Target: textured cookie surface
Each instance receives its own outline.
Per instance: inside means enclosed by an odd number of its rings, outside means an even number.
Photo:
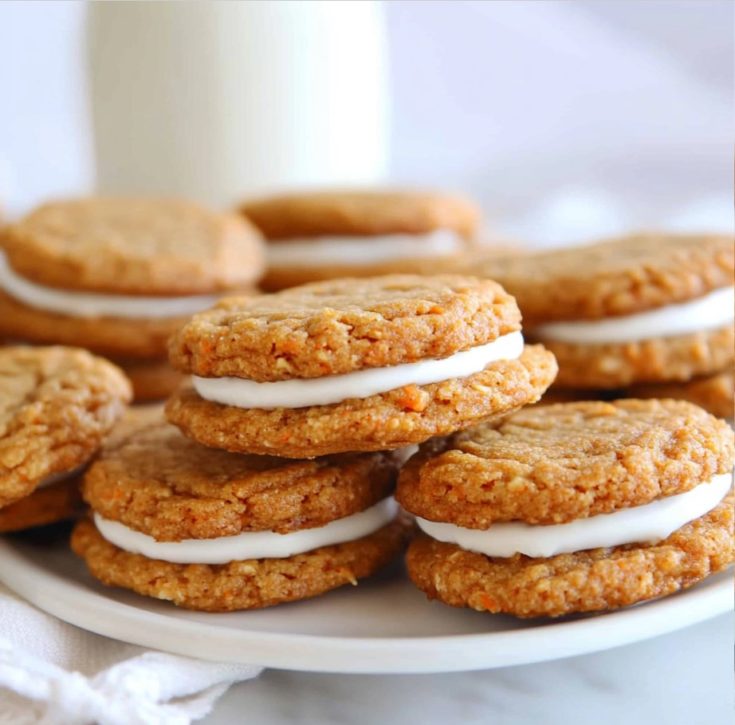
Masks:
[[[670,398],[687,400],[700,406],[712,414],[722,418],[733,418],[735,401],[735,371],[730,370],[710,376],[679,383],[635,386],[626,391],[626,397],[641,398]]]
[[[132,394],[129,383],[120,370],[107,361],[93,356],[85,351],[58,347],[44,348],[8,347],[0,349],[0,506],[4,506],[29,494],[47,477],[57,473],[69,471],[86,462],[97,450],[122,413]]]
[[[666,338],[656,338],[630,343],[590,344],[578,344],[544,340],[544,344],[555,354],[559,364],[559,374],[555,384],[562,387],[611,389],[644,382],[687,381],[693,377],[712,374],[735,364],[735,328],[731,325],[719,329]]]
[[[257,231],[238,215],[216,213],[186,201],[161,199],[92,198],[45,204],[15,224],[0,231],[0,246],[7,254],[10,265],[19,275],[43,285],[65,289],[148,295],[184,295],[212,292],[243,286],[257,279],[264,265],[262,242]]]
[[[667,539],[655,544],[637,544],[558,555],[547,559],[536,559],[518,555],[507,559],[493,558],[461,549],[455,545],[439,542],[421,534],[411,543],[407,556],[408,573],[414,583],[431,598],[451,605],[495,613],[507,613],[520,617],[556,617],[573,613],[611,610],[680,591],[728,567],[735,559],[733,532],[735,497],[731,492],[720,505],[704,516],[675,531]]]
[[[78,476],[70,480],[62,481],[53,485],[37,489],[27,496],[7,506],[0,509],[0,533],[15,532],[38,526],[42,526],[66,520],[80,513],[82,509],[82,501]]]
[[[397,519],[372,534],[357,540],[317,549],[287,558],[237,561],[222,565],[184,565],[149,559],[123,550],[106,541],[89,520],[80,521],[73,532],[71,544],[74,551],[85,560],[92,575],[105,584],[130,589],[143,595],[169,601],[186,608],[207,611],[228,611],[259,608],[315,596],[347,584],[356,584],[358,580],[370,575],[388,563],[402,551],[411,529],[405,520]]]
[[[270,240],[282,240],[323,236],[370,236],[401,233],[420,234],[440,229],[451,229],[467,237],[474,235],[479,219],[479,211],[471,202],[463,198],[440,193],[400,191],[370,192],[340,191],[286,195],[245,202],[240,209]]]
[[[556,364],[552,355],[541,346],[527,346],[519,359],[493,362],[482,371],[468,377],[420,386],[412,385],[362,399],[353,399],[332,405],[293,409],[258,410],[225,406],[202,399],[192,388],[184,387],[167,402],[166,416],[189,436],[206,445],[238,452],[304,458],[348,451],[369,451],[393,449],[455,432],[493,416],[504,415],[536,401],[551,383],[556,373]]]
[[[442,358],[464,349],[490,342],[500,336],[520,329],[520,314],[514,300],[496,283],[472,278],[451,276],[427,277],[397,275],[363,280],[349,279],[315,283],[268,296],[226,299],[211,310],[198,314],[175,335],[170,344],[170,358],[176,368],[205,377],[233,376],[265,381],[318,377],[346,373],[361,369],[394,365],[430,358]]]
[[[688,491],[716,475],[731,472],[735,458],[734,434],[727,424],[686,401],[621,400],[613,402],[585,402],[536,407],[518,412],[497,425],[483,425],[428,446],[407,463],[400,475],[396,498],[409,511],[429,520],[451,522],[467,528],[486,529],[494,522],[523,521],[529,524],[557,524],[645,504],[660,498]]]
[[[111,356],[144,359],[161,359],[166,355],[168,339],[188,318],[131,319],[117,318],[85,318],[68,316],[24,305],[0,291],[0,334],[10,339],[17,339],[43,344],[58,344],[83,347],[97,353]]]
[[[234,535],[247,531],[273,530],[282,533],[325,525],[331,521],[360,512],[392,493],[399,462],[398,457],[389,453],[351,454],[306,461],[292,461],[264,456],[241,456],[205,447],[183,436],[176,428],[162,421],[142,427],[107,447],[86,473],[83,496],[93,509],[105,518],[117,521],[162,541],[215,538]]]
[[[488,259],[485,265],[474,260],[471,266],[473,274],[495,279],[517,298],[527,327],[548,321],[593,319],[630,314],[695,298],[721,287],[731,286],[735,281],[735,248],[732,238],[724,235],[676,235],[640,234],[591,245],[532,254]]]

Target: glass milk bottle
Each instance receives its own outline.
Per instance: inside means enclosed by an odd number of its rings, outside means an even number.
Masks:
[[[383,9],[378,2],[312,2],[97,2],[89,5],[89,64],[99,192],[105,193],[149,193],[179,195],[223,206],[247,195],[288,187],[353,185],[380,182],[386,176],[388,160],[388,101],[386,43]]]

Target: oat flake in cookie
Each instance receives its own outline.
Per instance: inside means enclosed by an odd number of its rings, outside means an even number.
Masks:
[[[86,351],[60,347],[13,347],[0,348],[0,531],[10,531],[53,522],[68,517],[79,505],[78,472],[99,449],[115,424],[120,419],[131,396],[130,384],[120,370],[105,360],[93,356]]]
[[[410,579],[429,596],[451,605],[525,617],[550,616],[609,610],[674,593],[728,567],[734,561],[732,476],[735,446],[730,426],[687,401],[623,400],[614,402],[582,402],[536,407],[514,414],[496,426],[482,426],[427,445],[401,470],[396,499],[415,516],[421,533],[408,549],[407,562]]]
[[[691,378],[719,373],[735,365],[735,245],[732,237],[717,235],[640,234],[591,245],[516,257],[508,256],[473,265],[473,273],[497,280],[518,300],[529,339],[543,342],[555,355],[559,364],[558,387],[612,389],[640,383],[687,381]]]
[[[151,421],[129,430],[106,449],[85,475],[84,496],[93,511],[92,517],[77,524],[71,546],[85,560],[92,574],[106,584],[121,587],[192,609],[218,611],[258,608],[308,598],[364,578],[395,558],[403,550],[411,526],[399,513],[391,496],[401,456],[390,453],[349,454],[296,462],[266,456],[243,456],[206,448],[186,438],[174,427],[160,421]]]
[[[167,403],[167,417],[191,437],[205,445],[232,451],[303,458],[341,452],[395,449],[466,428],[482,420],[510,412],[537,400],[555,377],[556,367],[553,356],[541,346],[524,346],[519,312],[513,298],[494,282],[458,276],[423,277],[400,275],[365,279],[348,279],[313,284],[258,298],[232,298],[195,317],[170,340],[170,357],[175,368],[192,375],[192,385],[183,387]]]

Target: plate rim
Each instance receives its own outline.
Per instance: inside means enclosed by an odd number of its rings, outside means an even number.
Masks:
[[[0,582],[41,610],[81,629],[131,644],[210,661],[247,664],[293,671],[353,674],[413,674],[470,671],[537,663],[607,650],[663,635],[733,611],[733,573],[708,586],[692,588],[637,606],[572,621],[551,622],[530,628],[496,632],[410,637],[348,637],[225,628],[221,625],[185,620],[146,610],[91,590],[80,595],[80,582],[39,566],[23,553],[23,544],[15,545],[9,540],[0,540]],[[588,636],[604,621],[607,637]],[[220,640],[224,630],[228,631],[226,648]],[[247,658],[238,655],[245,647],[250,653]],[[48,591],[49,583],[53,584],[53,595]],[[612,626],[616,636],[609,637]]]

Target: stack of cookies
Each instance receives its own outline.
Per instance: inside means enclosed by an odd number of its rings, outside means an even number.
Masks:
[[[16,531],[61,521],[74,515],[81,507],[79,480],[81,471],[100,448],[123,413],[131,397],[130,385],[121,371],[104,359],[94,357],[86,351],[60,347],[32,347],[11,346],[0,349],[0,532]]]
[[[79,523],[72,544],[98,579],[187,607],[217,611],[265,606],[312,596],[370,574],[399,553],[410,529],[391,498],[396,475],[409,447],[509,413],[539,399],[557,373],[553,355],[540,346],[525,346],[516,302],[495,282],[459,277],[389,276],[316,283],[259,298],[230,298],[193,318],[173,336],[169,349],[174,367],[193,378],[167,402],[167,416],[179,429],[163,424],[143,428],[103,454],[86,476],[85,497],[94,511],[94,520]]]
[[[267,241],[268,270],[262,284],[265,290],[275,291],[309,282],[345,277],[364,277],[394,273],[421,273],[432,261],[434,273],[447,260],[454,258],[472,247],[480,217],[479,211],[469,200],[444,193],[394,190],[382,191],[317,192],[286,195],[245,202],[239,210],[260,229]]]
[[[490,258],[485,264],[474,262],[475,272],[496,279],[517,298],[530,337],[542,342],[556,355],[560,371],[552,392],[562,389],[566,398],[671,397],[694,401],[720,417],[733,417],[733,366],[735,362],[735,246],[728,236],[639,234],[580,248],[566,249],[519,257]]]
[[[155,199],[95,198],[46,204],[23,219],[0,230],[0,338],[37,343],[55,343],[82,347],[111,358],[123,368],[133,384],[136,400],[163,399],[176,387],[182,378],[167,364],[166,339],[194,313],[211,306],[223,293],[248,289],[260,276],[263,266],[262,244],[258,232],[236,215],[214,213],[189,202]]]

